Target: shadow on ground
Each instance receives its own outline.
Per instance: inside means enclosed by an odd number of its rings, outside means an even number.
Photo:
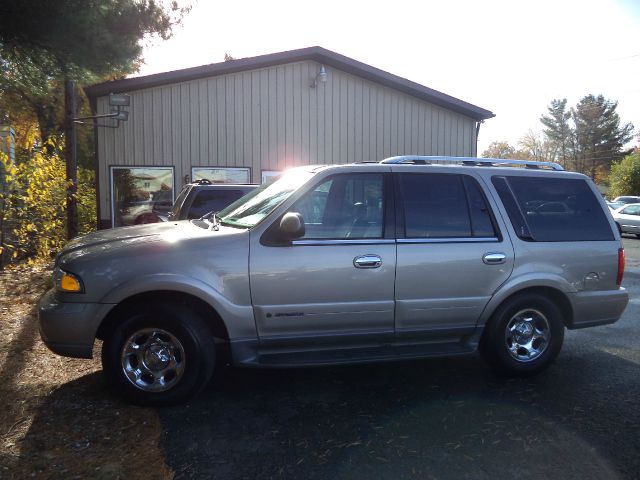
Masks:
[[[155,411],[131,406],[113,397],[107,388],[100,372],[96,372],[82,377],[55,389],[42,401],[26,434],[20,443],[20,454],[18,460],[12,462],[11,471],[13,478],[26,478],[30,476],[37,478],[168,478],[170,474],[157,447],[160,434],[160,428]]]
[[[497,378],[477,357],[335,368],[292,370],[224,370],[205,392],[189,406],[160,410],[164,429],[162,441],[167,460],[178,478],[344,478],[355,479],[450,478],[460,479],[527,478],[634,478],[640,470],[637,402],[640,386],[635,364],[591,348],[562,355],[556,365],[539,377],[523,380]]]

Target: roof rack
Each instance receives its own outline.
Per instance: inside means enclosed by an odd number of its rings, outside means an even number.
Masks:
[[[546,162],[523,160],[499,159],[487,158],[465,157],[430,156],[405,155],[386,158],[378,163],[384,164],[404,164],[427,165],[456,165],[473,166],[496,167],[510,166],[513,167],[522,167],[532,169],[548,169],[558,171],[565,171],[562,166],[553,162]]]

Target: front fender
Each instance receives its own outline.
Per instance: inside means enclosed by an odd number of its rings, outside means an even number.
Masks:
[[[185,275],[166,273],[160,274],[153,274],[136,278],[117,286],[101,299],[100,303],[113,304],[118,304],[127,299],[136,295],[159,291],[168,291],[184,293],[196,297],[210,305],[219,315],[224,322],[231,339],[242,337],[257,337],[252,305],[240,305],[233,303],[210,285],[200,280]]]

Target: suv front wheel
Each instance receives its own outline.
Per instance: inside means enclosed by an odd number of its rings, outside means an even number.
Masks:
[[[498,308],[486,326],[480,346],[481,352],[488,363],[500,371],[508,374],[525,375],[537,373],[547,367],[559,353],[564,337],[564,325],[561,311],[548,297],[535,293],[523,293],[510,298]]]
[[[125,316],[109,336],[105,339],[102,350],[102,360],[103,370],[109,382],[130,401],[141,405],[160,406],[176,404],[186,401],[202,389],[209,380],[212,374],[215,360],[213,339],[209,330],[198,315],[186,306],[165,303],[153,305],[140,305]]]

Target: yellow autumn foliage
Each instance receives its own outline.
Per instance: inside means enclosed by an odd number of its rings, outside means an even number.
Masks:
[[[0,154],[0,171],[4,172],[4,180],[0,179],[3,184],[0,190],[0,237],[3,249],[8,252],[11,261],[51,259],[62,247],[66,241],[66,214],[65,210],[67,186],[65,162],[57,152],[62,151],[61,145],[52,144],[51,153],[36,147],[34,136],[33,142],[27,150],[31,152],[26,160],[16,163],[10,162],[6,154]],[[95,189],[93,172],[80,168],[78,174],[79,182],[77,195],[79,215],[79,227],[81,234],[95,229]]]

